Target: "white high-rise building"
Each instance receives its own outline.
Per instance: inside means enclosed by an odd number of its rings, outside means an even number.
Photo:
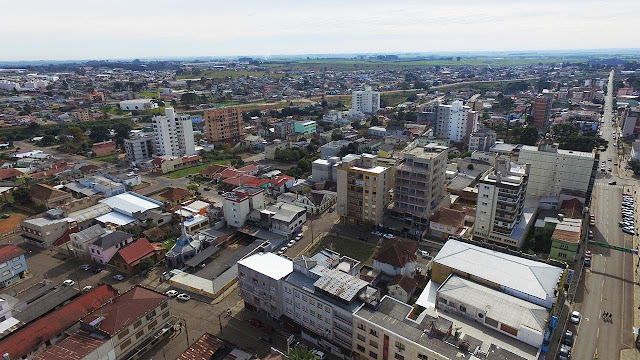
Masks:
[[[352,94],[352,110],[360,112],[367,114],[373,114],[377,112],[380,108],[380,93],[376,91],[372,91],[371,86],[365,86],[363,91],[354,91]]]
[[[191,118],[190,115],[184,114],[176,116],[174,109],[168,106],[165,110],[165,116],[156,116],[152,119],[155,141],[156,156],[188,156],[195,155],[195,148]]]
[[[467,139],[473,133],[477,131],[478,121],[478,112],[474,111],[469,106],[463,106],[462,101],[455,101],[450,105],[439,104],[437,111],[435,131],[436,137],[448,138],[452,141],[457,142],[461,142]]]

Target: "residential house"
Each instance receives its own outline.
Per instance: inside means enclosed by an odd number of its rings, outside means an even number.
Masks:
[[[91,244],[107,232],[99,225],[93,225],[81,231],[74,233],[70,235],[71,250],[76,258],[84,260],[89,260],[91,259],[89,247],[89,244]]]
[[[112,140],[108,140],[108,141],[99,142],[93,144],[92,149],[93,153],[95,153],[96,157],[101,157],[106,156],[117,153],[116,144],[116,142]]]
[[[414,294],[417,288],[418,280],[402,275],[398,275],[388,284],[387,289],[388,295],[400,301],[404,302],[408,302]]]
[[[52,187],[48,185],[44,184],[36,184],[31,186],[30,190],[30,194],[31,200],[35,203],[43,204],[48,209],[57,207],[72,200],[73,200],[72,194],[66,192]]]
[[[323,213],[332,206],[336,204],[337,198],[337,193],[325,190],[313,190],[310,192],[302,195],[291,193],[285,193],[280,195],[277,199],[277,201],[291,204],[305,208],[310,215],[318,215]]]
[[[177,170],[194,166],[201,162],[201,156],[197,155],[193,155],[191,156],[178,157],[170,156],[161,156],[157,157],[151,161],[153,167],[153,171],[159,173],[166,174],[164,173],[172,172]]]
[[[122,248],[133,242],[133,236],[128,233],[120,231],[115,231],[101,236],[88,246],[92,262],[93,261],[102,264],[106,264],[110,262],[113,256]]]
[[[439,207],[430,218],[429,226],[432,237],[445,240],[450,236],[461,236],[464,231],[465,218],[466,216],[464,211],[457,210],[449,208]]]
[[[23,173],[18,170],[14,168],[2,168],[4,169],[0,169],[0,180],[3,181],[13,181],[23,176]]]
[[[261,224],[265,223],[272,232],[290,236],[302,230],[302,226],[306,221],[306,210],[301,207],[285,203],[280,203],[280,202],[268,207],[264,210],[260,211],[261,215]]]
[[[128,274],[136,274],[141,271],[140,264],[143,259],[151,259],[155,263],[164,259],[167,250],[158,243],[152,244],[146,238],[141,238],[135,242],[119,250],[113,258],[112,261],[113,265],[119,270]]]
[[[26,251],[12,244],[7,244],[0,246],[0,288],[5,288],[18,282],[24,278],[27,265],[24,255]]]
[[[181,203],[189,199],[193,196],[187,189],[171,187],[166,190],[158,195],[160,198],[164,199],[164,202],[168,202],[169,204],[174,205]]]
[[[53,209],[46,212],[43,217],[27,219],[21,221],[20,226],[23,238],[28,242],[41,247],[58,246],[68,241],[70,234],[78,231],[77,223],[74,218],[66,217],[63,211],[57,209]]]
[[[578,252],[582,233],[582,219],[562,218],[557,225],[556,225],[551,237],[551,246],[549,258],[571,264],[575,263],[579,258]]]
[[[400,275],[406,276],[412,278],[415,276],[417,255],[416,254],[418,249],[414,244],[394,238],[388,242],[377,251],[374,257],[373,266],[374,270],[379,271],[389,277],[394,277]]]
[[[207,179],[212,179],[218,174],[227,169],[227,166],[221,165],[213,164],[200,172],[200,175]]]

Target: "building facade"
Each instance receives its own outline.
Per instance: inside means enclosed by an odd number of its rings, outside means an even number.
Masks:
[[[176,115],[172,106],[165,108],[165,116],[156,116],[152,119],[155,142],[155,151],[157,156],[190,156],[195,155],[195,148],[191,118],[190,115],[185,114],[181,115]]]
[[[553,100],[547,96],[540,95],[534,100],[533,111],[533,120],[532,125],[537,129],[545,129],[549,126],[549,122],[551,114],[552,102]]]
[[[0,288],[5,288],[18,282],[23,279],[27,270],[27,263],[24,255],[25,251],[13,244],[8,244],[6,245],[0,246]]]
[[[219,109],[208,109],[204,111],[203,117],[205,124],[205,134],[208,140],[214,143],[228,142],[234,140],[239,140],[244,134],[242,114],[242,110],[239,108],[221,108]]]
[[[479,151],[488,152],[492,146],[496,145],[496,138],[497,140],[496,132],[492,130],[484,128],[477,131],[472,134],[469,139],[469,144],[468,151]]]
[[[477,130],[478,122],[478,113],[467,106],[463,106],[462,101],[455,101],[450,105],[440,104],[437,109],[436,121],[435,125],[434,134],[436,137],[447,138],[455,142],[462,142],[467,140],[469,136]]]
[[[128,162],[132,166],[139,166],[152,160],[155,153],[154,147],[155,141],[154,136],[150,135],[144,135],[135,138],[129,139],[124,139],[124,146]]]
[[[307,121],[303,121],[295,122],[294,127],[295,132],[306,136],[308,135],[312,135],[316,133],[316,122],[311,120]]]
[[[380,93],[376,91],[372,91],[372,88],[369,86],[365,86],[363,91],[354,91],[352,94],[352,110],[356,112],[361,112],[367,114],[375,114],[380,108]]]

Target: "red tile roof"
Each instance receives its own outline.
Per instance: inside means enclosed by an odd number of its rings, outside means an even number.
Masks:
[[[45,201],[67,195],[68,193],[64,191],[57,189],[45,184],[33,184],[30,189],[30,195],[32,199],[36,199],[41,201]]]
[[[453,209],[440,207],[442,208],[437,209],[435,213],[431,216],[430,221],[434,222],[455,228],[464,226],[465,216],[465,212]]]
[[[106,339],[100,339],[92,336],[88,333],[82,331],[78,331],[57,344],[49,348],[43,353],[35,358],[35,360],[81,360],[96,349],[106,341]]]
[[[161,197],[167,200],[172,201],[178,201],[184,198],[185,197],[190,195],[190,192],[188,190],[181,188],[170,188],[158,195]]]
[[[397,275],[389,284],[390,285],[398,285],[403,289],[409,294],[415,289],[418,283],[419,282],[415,279],[401,275]]]
[[[398,268],[404,267],[409,262],[415,261],[417,258],[416,254],[417,248],[414,244],[397,239],[393,239],[378,250],[374,258],[376,260],[382,263],[391,265]]]
[[[225,179],[237,176],[240,173],[237,171],[238,170],[226,168],[228,169],[223,170],[219,175],[221,178]]]
[[[92,148],[94,149],[109,148],[115,148],[116,144],[115,142],[111,141],[103,141],[105,142],[95,143]]]
[[[294,179],[293,177],[286,175],[280,175],[270,180],[270,182],[275,188],[279,188],[285,184],[287,182]]]
[[[80,320],[83,324],[88,324],[100,317],[105,318],[94,327],[112,336],[142,317],[168,299],[168,296],[143,287],[138,285],[132,288],[111,302],[101,307],[99,311],[95,311]]]
[[[182,157],[182,163],[186,163],[191,162],[198,161],[203,158],[202,157],[198,155],[194,155],[192,156],[188,156]]]
[[[229,178],[222,181],[225,183],[230,184],[236,186],[240,186],[242,185],[254,187],[260,187],[270,182],[269,181],[261,178],[258,178],[252,175],[242,175],[237,177]]]
[[[208,333],[204,333],[200,338],[183,353],[176,360],[209,360],[218,350],[224,346],[224,342],[213,335]]]
[[[246,173],[256,171],[258,170],[258,166],[256,164],[250,163],[252,164],[245,165],[245,166],[238,169],[239,172],[244,172]]]
[[[108,301],[118,296],[118,292],[114,288],[107,284],[95,288],[73,300],[69,303],[49,314],[23,327],[0,341],[0,354],[8,353],[11,359],[20,359],[76,323],[84,316],[94,311]]]
[[[24,250],[17,246],[12,244],[8,244],[6,245],[0,246],[0,263],[3,263],[11,259],[19,256],[25,253],[25,250]]]
[[[134,266],[142,259],[146,257],[152,256],[154,252],[154,248],[147,239],[141,238],[135,242],[119,250],[118,253],[129,266]]]
[[[4,169],[0,169],[0,180],[16,177],[23,175],[23,173],[13,168],[6,168]]]
[[[226,169],[228,168],[224,165],[220,165],[214,164],[201,171],[200,174],[209,176],[213,176],[216,174],[220,173]]]

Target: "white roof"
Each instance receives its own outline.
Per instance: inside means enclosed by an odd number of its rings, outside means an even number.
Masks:
[[[124,193],[118,195],[107,198],[100,201],[102,203],[108,204],[111,208],[119,210],[122,212],[132,214],[136,212],[145,212],[152,209],[158,208],[161,206],[153,201],[142,196],[138,195],[134,195],[130,193]]]
[[[448,240],[434,259],[434,262],[489,281],[500,285],[540,299],[547,299],[547,297],[555,297],[554,290],[564,270],[548,264],[519,257],[480,247],[455,240]]]
[[[206,202],[199,200],[197,200],[187,205],[183,206],[184,209],[197,213],[202,209],[210,207],[210,204]]]
[[[189,220],[186,220],[184,223],[185,226],[190,227],[190,226],[204,222],[208,220],[208,217],[203,216],[198,214],[198,215],[193,216],[193,218]]]
[[[135,221],[135,219],[126,215],[113,211],[96,218],[96,221],[103,223],[109,223],[114,224],[119,226],[123,226],[131,223]]]
[[[293,271],[293,262],[290,260],[272,253],[264,252],[266,253],[257,253],[239,261],[238,264],[269,277],[275,280],[279,280],[288,275]]]

